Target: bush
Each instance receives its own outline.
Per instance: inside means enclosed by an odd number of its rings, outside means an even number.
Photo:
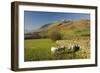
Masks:
[[[61,40],[62,38],[62,36],[60,32],[56,30],[55,30],[51,31],[51,32],[50,36],[51,40],[56,41],[57,40]]]

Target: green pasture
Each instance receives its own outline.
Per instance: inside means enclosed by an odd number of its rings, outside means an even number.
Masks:
[[[71,43],[72,45],[74,41],[74,44],[78,42],[78,44],[82,46],[81,50],[75,53],[67,53],[68,49],[67,51],[67,47],[64,53],[59,53],[55,54],[51,53],[51,47],[56,45],[56,42],[53,41],[49,39],[27,39],[28,40],[25,40],[24,45],[25,49],[24,52],[24,60],[27,61],[35,61],[50,60],[54,60],[69,59],[80,59],[89,58],[90,56],[89,40],[90,39],[84,39],[74,40],[76,39],[68,40],[60,40],[59,39],[58,44],[65,45],[67,45]]]

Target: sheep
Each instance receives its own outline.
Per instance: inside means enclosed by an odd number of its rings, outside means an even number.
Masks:
[[[75,45],[70,46],[69,50],[71,50],[69,51],[74,53],[80,50],[80,46],[77,44]]]
[[[65,51],[65,46],[59,46],[57,50],[60,51]]]
[[[53,53],[60,52],[64,52],[65,50],[65,46],[59,46],[55,47],[51,47],[51,52]]]
[[[51,52],[54,53],[56,52],[58,48],[56,47],[51,47]]]

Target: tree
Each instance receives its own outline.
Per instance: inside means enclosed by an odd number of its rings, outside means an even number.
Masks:
[[[62,38],[62,36],[60,32],[56,30],[52,30],[54,31],[51,31],[50,36],[51,40],[56,41],[57,40],[61,40]]]

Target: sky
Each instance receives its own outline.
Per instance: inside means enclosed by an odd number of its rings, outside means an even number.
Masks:
[[[23,31],[28,32],[35,31],[37,29],[46,24],[51,23],[55,21],[62,20],[62,19],[65,20],[75,20],[86,19],[90,19],[90,14],[80,13],[71,13],[57,12],[48,12],[34,11],[24,11],[24,28],[25,30]]]

